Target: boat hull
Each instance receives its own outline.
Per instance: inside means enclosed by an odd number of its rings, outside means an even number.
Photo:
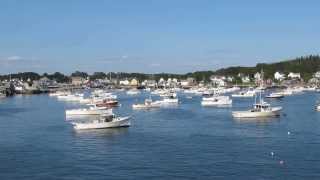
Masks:
[[[277,95],[271,95],[265,97],[267,98],[283,98],[285,96],[283,95],[279,95],[281,94]]]
[[[97,107],[114,107],[118,106],[118,101],[112,101],[110,102],[105,102],[96,104]]]
[[[241,98],[254,97],[254,94],[242,95],[236,94],[231,95],[232,97]]]
[[[218,101],[202,101],[201,104],[203,106],[225,106],[232,105],[232,101],[230,98],[229,100],[225,100],[221,101],[222,100]]]
[[[149,105],[141,104],[133,104],[132,107],[134,109],[144,109],[159,108],[160,106],[160,104],[153,104]]]
[[[130,118],[128,117],[125,117],[121,118],[116,118],[118,119],[110,122],[96,123],[74,123],[74,129],[79,130],[97,129],[113,128],[120,127],[127,127],[131,125],[130,122]]]
[[[279,116],[281,112],[282,108],[280,107],[275,107],[271,109],[271,111],[254,112],[248,111],[234,111],[232,112],[232,116],[236,118],[249,118],[266,117],[272,117]]]

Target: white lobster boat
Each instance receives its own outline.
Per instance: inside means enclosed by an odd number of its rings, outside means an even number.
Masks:
[[[142,93],[137,89],[132,89],[130,90],[129,90],[125,93],[128,95],[136,95]]]
[[[254,90],[249,90],[247,91],[242,91],[236,94],[232,94],[232,97],[254,97],[256,95],[256,91]]]
[[[270,94],[264,97],[268,98],[282,98],[285,96],[281,93],[279,93],[275,92]]]
[[[236,118],[253,118],[266,117],[270,117],[279,116],[281,112],[282,108],[283,107],[271,107],[271,105],[263,101],[261,97],[261,92],[260,95],[260,102],[254,104],[252,109],[244,111],[234,111],[232,112],[232,116]]]
[[[73,122],[72,125],[73,125],[74,129],[78,130],[97,129],[111,128],[122,127],[126,127],[130,126],[130,117],[116,117],[116,116],[112,114],[113,115],[108,115],[102,116],[97,120],[95,120],[91,122],[81,122],[83,123]]]
[[[162,105],[175,105],[179,103],[179,101],[177,97],[177,94],[175,93],[168,95],[163,98],[163,99],[159,101],[155,101],[161,104]]]
[[[229,98],[229,96],[213,96],[211,97],[203,97],[201,103],[202,106],[227,106],[232,104],[232,99]]]
[[[69,91],[55,91],[57,92],[53,92],[49,93],[49,96],[55,97],[62,96],[66,96],[72,93],[68,92]]]
[[[149,109],[154,108],[158,108],[162,105],[158,102],[160,101],[152,101],[152,99],[148,98],[150,99],[146,99],[144,104],[133,104],[132,107],[134,109]]]

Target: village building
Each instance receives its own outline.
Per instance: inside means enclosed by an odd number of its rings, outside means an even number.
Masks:
[[[139,85],[139,81],[137,79],[133,78],[132,80],[131,78],[130,85],[131,86],[138,86]]]
[[[241,78],[242,82],[245,83],[249,83],[250,81],[250,77],[249,76],[245,76]]]
[[[225,78],[226,79],[224,76],[211,76],[210,79],[213,84],[214,85],[220,87],[226,86]]]
[[[312,75],[316,78],[320,79],[320,71],[319,71],[313,74],[315,75]]]
[[[274,75],[274,79],[278,81],[281,81],[285,79],[285,74],[279,72],[275,72]]]
[[[288,78],[295,79],[300,79],[301,78],[300,73],[295,73],[291,72],[288,74]]]
[[[190,77],[185,80],[182,80],[181,82],[181,86],[184,88],[188,88],[189,87],[197,85],[196,84],[196,80],[193,78]]]
[[[85,84],[87,81],[85,78],[78,76],[74,76],[76,77],[71,77],[72,85],[78,86],[81,85]]]
[[[119,81],[119,85],[128,86],[129,86],[130,82],[129,80],[125,79],[126,80],[121,80]]]

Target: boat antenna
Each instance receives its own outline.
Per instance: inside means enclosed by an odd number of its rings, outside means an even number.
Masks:
[[[260,102],[262,105],[262,100],[261,93],[261,89],[260,91]]]
[[[257,104],[257,97],[256,92],[254,96],[255,96],[254,104]]]

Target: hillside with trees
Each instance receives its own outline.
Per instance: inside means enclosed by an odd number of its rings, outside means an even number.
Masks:
[[[236,76],[240,73],[252,76],[254,73],[259,72],[262,70],[264,71],[265,78],[273,78],[275,72],[280,72],[286,74],[290,72],[300,73],[303,79],[305,80],[309,80],[315,72],[320,71],[320,56],[318,55],[309,55],[311,56],[306,56],[297,58],[292,60],[290,60],[274,63],[266,64],[268,63],[261,63],[257,64],[255,67],[233,67],[225,68],[217,70],[214,74],[219,75],[232,76]]]
[[[198,81],[204,81],[208,82],[210,80],[210,76],[215,75],[228,76],[237,77],[239,73],[245,75],[252,77],[257,72],[264,71],[265,78],[273,79],[274,73],[279,72],[286,74],[290,72],[300,73],[304,80],[309,80],[315,72],[320,71],[320,55],[311,55],[297,58],[291,60],[283,61],[275,63],[260,63],[253,67],[244,67],[238,66],[219,69],[215,71],[198,71],[190,73],[182,74],[160,73],[156,74],[134,73],[130,73],[120,72],[116,73],[112,72],[107,73],[101,72],[96,72],[91,75],[85,72],[76,71],[70,75],[71,77],[78,76],[85,78],[90,77],[91,80],[108,78],[117,79],[126,79],[137,78],[140,82],[147,79],[159,80],[161,78],[167,79],[170,78],[185,79],[189,77],[193,77]],[[51,74],[44,73],[43,76],[33,72],[24,72],[22,73],[17,73],[8,75],[4,75],[0,76],[0,80],[11,79],[21,79],[26,80],[28,79],[33,80],[37,80],[43,77],[46,77],[52,80],[55,80],[60,83],[66,82],[70,82],[70,76],[65,75],[59,72]]]

